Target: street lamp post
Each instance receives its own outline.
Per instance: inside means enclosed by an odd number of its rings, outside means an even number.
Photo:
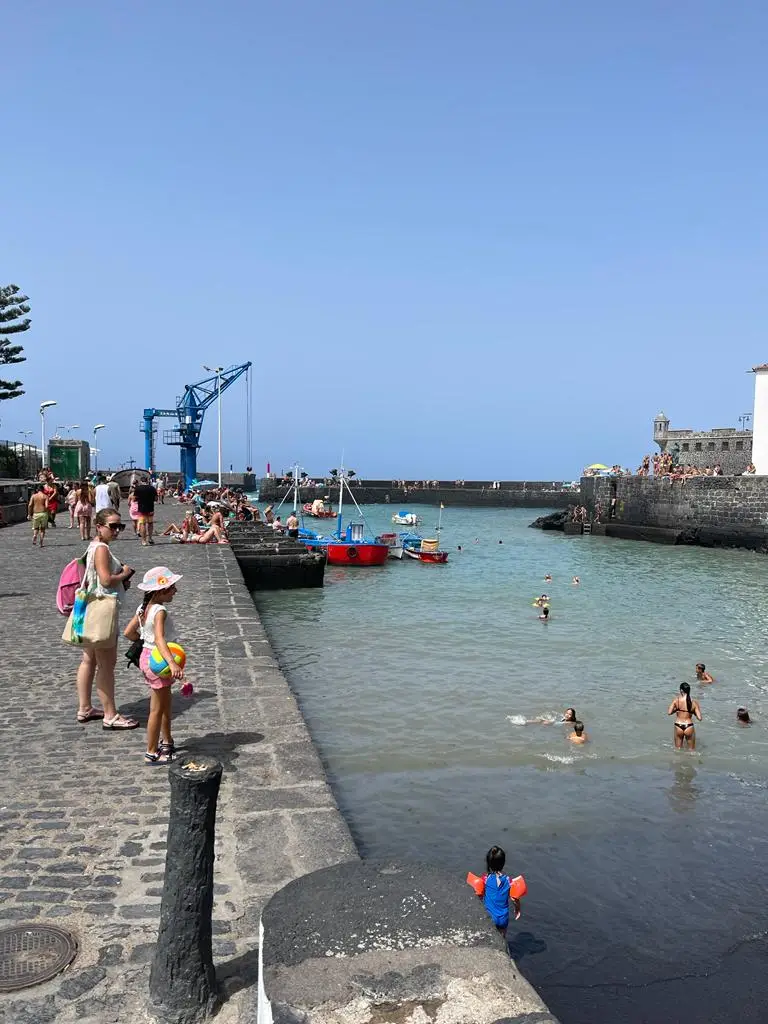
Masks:
[[[204,364],[203,368],[209,372],[216,374],[217,386],[217,408],[218,430],[218,487],[222,488],[222,419],[221,414],[222,410],[221,403],[221,374],[224,368],[222,367],[210,367]]]
[[[95,457],[94,462],[94,470],[98,470],[98,458],[99,450],[96,446],[96,436],[98,431],[105,428],[106,424],[101,423],[94,426],[93,431],[94,444],[92,450]]]
[[[41,456],[43,469],[46,467],[47,461],[45,435],[45,409],[58,405],[55,400],[47,400],[40,403],[41,427]]]

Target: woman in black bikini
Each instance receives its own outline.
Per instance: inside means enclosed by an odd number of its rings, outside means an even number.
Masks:
[[[702,715],[698,701],[692,699],[690,695],[690,684],[683,682],[680,686],[680,695],[673,700],[668,709],[668,715],[676,714],[674,725],[674,741],[676,749],[681,749],[685,744],[689,750],[695,750],[696,742],[694,723],[694,717],[701,721]]]

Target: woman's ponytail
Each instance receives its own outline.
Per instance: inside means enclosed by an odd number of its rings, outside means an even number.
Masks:
[[[686,703],[687,711],[690,715],[693,709],[690,694],[690,684],[686,682],[683,682],[680,687],[680,692],[685,695],[686,699]]]

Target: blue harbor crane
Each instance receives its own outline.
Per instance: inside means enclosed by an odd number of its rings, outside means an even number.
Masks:
[[[185,386],[184,394],[178,398],[175,409],[145,408],[140,429],[145,437],[145,465],[151,472],[155,472],[155,418],[177,418],[179,427],[164,431],[163,443],[180,447],[180,471],[183,485],[186,490],[197,478],[197,454],[200,447],[199,440],[205,411],[218,397],[238,379],[250,370],[251,361],[222,371],[194,384]],[[248,422],[250,422],[250,405],[248,411]]]

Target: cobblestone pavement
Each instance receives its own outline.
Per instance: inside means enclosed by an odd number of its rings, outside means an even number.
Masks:
[[[31,545],[31,529],[25,524],[0,531],[0,651],[0,742],[5,765],[0,785],[0,927],[34,921],[55,923],[75,933],[80,949],[73,966],[49,983],[0,997],[1,1024],[44,1024],[49,1021],[105,1024],[146,1021],[146,991],[164,874],[169,789],[166,770],[143,764],[144,731],[109,732],[97,721],[78,725],[74,680],[79,656],[59,641],[65,620],[55,609],[55,590],[62,567],[85,547],[61,515],[42,552]],[[255,1021],[255,992],[259,912],[265,901],[290,878],[358,855],[336,807],[301,714],[276,661],[232,553],[227,546],[176,545],[159,539],[153,548],[140,547],[129,528],[112,549],[141,574],[156,563],[185,574],[173,610],[177,633],[188,654],[187,674],[196,688],[191,700],[174,695],[174,739],[185,751],[214,754],[224,763],[224,777],[218,810],[214,919],[214,959],[225,1004],[216,1021]],[[116,691],[119,708],[146,723],[149,692],[138,670],[126,667],[121,640]],[[134,588],[123,605],[122,625],[140,601]],[[181,517],[176,504],[161,507],[160,521]]]

